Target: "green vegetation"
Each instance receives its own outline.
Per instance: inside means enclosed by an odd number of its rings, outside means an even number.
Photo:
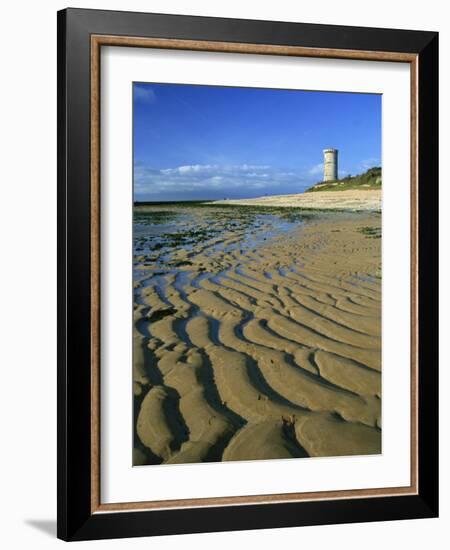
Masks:
[[[332,209],[330,208],[322,209],[297,206],[282,207],[276,206],[247,205],[215,203],[214,201],[180,201],[171,203],[167,202],[156,203],[134,202],[134,222],[147,225],[154,225],[166,223],[170,223],[176,219],[179,215],[189,213],[191,207],[197,210],[202,209],[211,211],[211,216],[214,221],[219,219],[222,220],[231,219],[231,225],[239,226],[243,222],[248,220],[249,214],[254,215],[260,214],[265,215],[269,214],[274,215],[289,221],[299,221],[308,220],[314,217],[317,213],[338,212],[347,210],[338,208]],[[169,211],[155,211],[156,206],[161,206],[172,209]]]
[[[368,238],[381,238],[381,227],[376,227],[367,226],[359,228],[358,227],[358,231],[363,234]]]
[[[200,202],[186,201],[186,202],[151,204],[134,204],[134,251],[136,264],[149,267],[159,262],[172,268],[180,268],[192,265],[188,258],[177,255],[172,259],[172,254],[180,250],[191,251],[198,246],[221,246],[227,233],[243,240],[247,238],[252,242],[261,227],[267,233],[262,237],[265,241],[273,233],[290,224],[301,223],[318,217],[318,212],[307,212],[298,208],[261,207],[222,205]]]
[[[150,215],[145,210],[141,210],[134,208],[134,223],[138,223],[146,225],[154,225],[167,224],[173,222],[178,215],[178,213],[168,210],[152,210]]]
[[[304,192],[331,191],[338,191],[355,189],[366,190],[381,189],[382,181],[382,174],[381,167],[372,167],[364,173],[356,176],[348,176],[337,181],[319,182]]]

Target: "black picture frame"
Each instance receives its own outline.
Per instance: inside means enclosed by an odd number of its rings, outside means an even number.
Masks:
[[[67,9],[58,12],[58,537],[65,540],[78,540],[283,527],[437,517],[438,510],[438,33],[432,32],[185,16],[78,9]],[[90,88],[91,35],[124,36],[336,49],[346,51],[400,52],[417,55],[417,94],[418,264],[418,492],[414,495],[406,495],[256,504],[92,513],[91,499],[93,479],[91,455],[91,347],[91,207]]]

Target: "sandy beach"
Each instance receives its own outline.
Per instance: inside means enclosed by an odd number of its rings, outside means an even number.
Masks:
[[[381,211],[381,189],[377,190],[369,189],[351,189],[353,190],[331,191],[317,191],[313,193],[309,193],[278,195],[266,196],[248,199],[242,199],[215,201],[215,204],[232,205],[263,206],[282,207],[299,207],[307,209],[349,209],[369,211]]]
[[[225,204],[277,205],[278,210],[243,207],[180,208],[143,206],[135,208],[134,402],[135,408],[134,465],[373,454],[381,452],[381,217],[378,211],[381,199],[379,191],[323,193],[232,201]],[[322,209],[331,208],[332,201],[363,212],[303,212],[279,207],[315,204]],[[365,193],[365,201],[354,194]]]

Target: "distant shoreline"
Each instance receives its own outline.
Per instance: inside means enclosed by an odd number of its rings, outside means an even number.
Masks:
[[[135,201],[134,206],[194,206],[243,206],[287,208],[296,208],[308,210],[348,210],[381,211],[381,190],[353,190],[337,191],[317,191],[313,193],[305,193],[282,195],[275,195],[241,199],[207,200],[167,201]]]
[[[381,211],[381,190],[354,190],[336,191],[319,191],[312,193],[293,194],[289,195],[266,196],[249,199],[233,199],[216,201],[210,204],[221,205],[255,206],[300,208],[318,210],[350,210]]]

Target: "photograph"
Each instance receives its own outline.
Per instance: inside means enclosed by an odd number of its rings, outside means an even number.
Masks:
[[[133,168],[133,283],[131,309],[133,320],[133,466],[348,456],[382,454],[382,443],[382,94],[162,83],[132,82]]]

